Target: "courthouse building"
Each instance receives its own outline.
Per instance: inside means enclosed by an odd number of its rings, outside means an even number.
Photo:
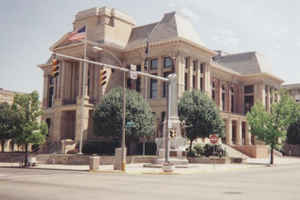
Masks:
[[[291,95],[294,98],[297,103],[300,103],[300,83],[296,83],[294,84],[286,84],[281,87],[285,88],[288,92],[290,96]]]
[[[133,18],[117,10],[104,7],[101,8],[94,8],[78,12],[73,23],[74,31],[86,27],[87,40],[89,41],[85,53],[85,44],[80,41],[69,41],[70,33],[67,33],[49,48],[55,52],[76,57],[82,58],[86,55],[88,59],[108,64],[127,66],[131,64],[137,65],[137,71],[147,71],[152,74],[165,77],[172,73],[176,73],[178,82],[178,99],[185,91],[198,90],[204,92],[212,98],[220,110],[226,126],[226,136],[224,142],[247,154],[255,147],[255,139],[248,130],[248,124],[245,115],[256,102],[262,102],[269,111],[272,103],[278,101],[277,91],[284,81],[272,74],[270,67],[266,64],[262,55],[256,52],[246,52],[234,54],[230,54],[212,50],[205,46],[192,24],[187,18],[176,12],[165,13],[160,21],[137,27]],[[87,133],[83,135],[84,141],[100,140],[93,133],[92,114],[96,104],[100,102],[105,94],[112,88],[122,86],[122,73],[117,70],[109,70],[109,81],[102,89],[99,85],[99,66],[88,64],[87,70],[83,70],[84,63],[70,59],[60,58],[60,69],[59,76],[55,78],[51,77],[51,56],[47,63],[38,66],[44,71],[44,89],[43,98],[44,120],[48,123],[49,129],[48,148],[54,144],[60,145],[62,141],[68,140],[78,144],[82,132]],[[140,77],[136,80],[131,80],[127,77],[127,87],[137,91],[147,98],[156,116],[157,126],[155,137],[162,137],[162,122],[166,115],[167,106],[165,85],[162,81]],[[145,69],[144,63],[145,57],[146,40],[149,40],[149,70]],[[103,50],[98,52],[93,46],[100,46]]]

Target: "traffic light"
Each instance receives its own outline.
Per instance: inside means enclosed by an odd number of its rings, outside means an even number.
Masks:
[[[100,71],[99,84],[101,87],[104,86],[107,82],[108,75],[107,74],[107,69],[106,68],[102,68]]]
[[[170,136],[171,138],[176,137],[176,130],[172,128],[171,130],[170,128]]]
[[[57,77],[59,74],[59,70],[60,64],[58,60],[56,59],[52,59],[51,76],[53,77]]]

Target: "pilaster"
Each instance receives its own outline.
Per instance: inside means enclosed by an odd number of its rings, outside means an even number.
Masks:
[[[245,140],[246,144],[247,145],[251,145],[251,134],[249,130],[249,125],[247,121],[245,123],[245,133],[246,139],[245,137],[246,142]]]
[[[238,119],[236,122],[236,145],[241,145],[242,143],[242,123],[241,119]]]
[[[225,123],[226,129],[226,144],[228,145],[232,145],[232,120],[229,116],[226,120],[226,125]]]

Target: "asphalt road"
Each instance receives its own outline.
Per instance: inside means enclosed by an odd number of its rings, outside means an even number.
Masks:
[[[121,200],[148,199],[154,200],[161,199],[167,200],[172,199],[178,199],[182,200],[189,199],[213,199],[220,200],[224,199],[233,200],[257,200],[261,199],[284,200],[300,200],[300,164],[294,164],[281,166],[243,169],[238,170],[213,172],[188,175],[133,175],[114,173],[115,174],[103,173],[95,173],[68,171],[26,169],[0,168],[0,200],[65,200],[69,199],[76,200],[112,200],[117,199]]]

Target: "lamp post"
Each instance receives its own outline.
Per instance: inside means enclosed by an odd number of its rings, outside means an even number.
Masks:
[[[126,158],[125,145],[126,147],[125,137],[126,131],[125,133],[126,123],[125,125],[126,119],[126,71],[123,71],[123,100],[122,119],[122,131],[121,148],[121,170],[124,171],[125,171],[126,167]],[[96,46],[93,47],[93,48],[99,51],[103,51],[107,53],[113,57],[114,59],[118,61],[120,66],[122,67],[124,66],[120,59],[111,52],[100,47]]]

